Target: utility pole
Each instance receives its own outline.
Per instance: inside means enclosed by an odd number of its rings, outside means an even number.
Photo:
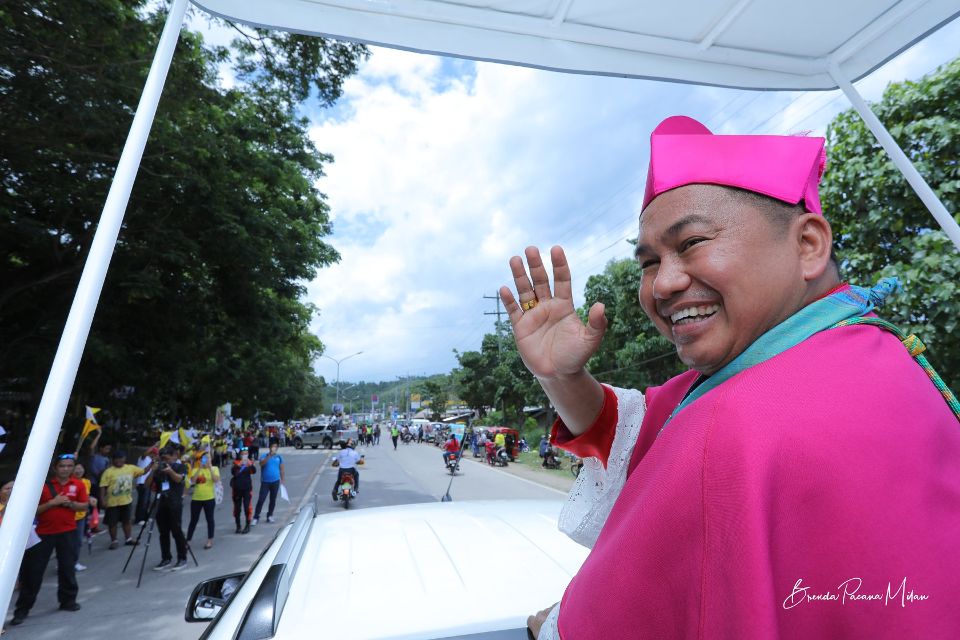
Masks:
[[[497,315],[496,325],[498,356],[498,365],[501,363],[502,355],[501,321],[500,316],[506,313],[500,306],[501,300],[498,294],[493,296],[483,296],[484,299],[493,299],[496,303],[496,312],[484,312],[484,315]],[[506,411],[505,398],[501,398],[502,408],[502,414],[503,422],[506,423]]]
[[[501,314],[507,313],[501,309],[500,304],[501,300],[498,294],[493,296],[483,296],[484,299],[493,299],[496,303],[496,312],[484,312],[484,315],[497,315],[496,327],[498,352],[498,365],[499,363],[502,352],[501,341]]]

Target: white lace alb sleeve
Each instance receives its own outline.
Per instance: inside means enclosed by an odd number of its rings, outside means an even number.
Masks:
[[[625,483],[627,470],[646,410],[644,395],[641,391],[611,387],[617,398],[617,410],[618,420],[606,470],[598,458],[592,457],[585,458],[583,467],[569,494],[568,499],[559,516],[559,529],[581,545],[592,548]]]
[[[536,640],[561,640],[558,628],[558,621],[560,606],[558,602],[551,611],[541,627]]]

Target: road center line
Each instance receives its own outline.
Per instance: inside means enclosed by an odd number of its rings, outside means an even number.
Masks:
[[[330,459],[329,454],[318,467],[314,471],[311,479],[308,484],[307,489],[304,495],[296,509],[295,513],[300,511],[307,503],[312,498],[321,473]]]

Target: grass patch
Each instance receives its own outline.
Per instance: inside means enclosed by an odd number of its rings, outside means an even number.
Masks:
[[[542,467],[542,460],[535,449],[521,454],[514,464],[520,464],[540,472],[569,478],[573,478],[570,468],[572,459],[564,453],[560,455],[561,465],[560,469],[546,469]]]

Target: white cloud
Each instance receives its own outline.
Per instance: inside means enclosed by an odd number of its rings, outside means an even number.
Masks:
[[[848,103],[824,94],[761,94],[665,83],[560,74],[484,63],[446,63],[440,58],[376,48],[358,75],[347,82],[339,108],[316,119],[310,133],[318,148],[335,156],[319,186],[329,197],[336,233],[329,239],[342,255],[341,263],[323,270],[309,288],[309,299],[322,309],[314,328],[334,358],[361,351],[365,352],[341,366],[342,379],[388,380],[396,375],[447,372],[456,364],[451,349],[477,349],[483,333],[493,331],[494,300],[484,299],[509,281],[508,258],[533,243],[545,253],[554,242],[566,247],[575,276],[574,289],[580,296],[588,274],[600,272],[608,259],[630,255],[624,237],[632,236],[644,182],[649,131],[664,117],[681,112],[704,120],[719,133],[770,133],[811,129],[820,134],[828,120]],[[888,81],[915,77],[958,52],[948,34],[939,34],[893,61],[860,86],[869,99],[877,99]],[[317,369],[331,380],[335,375],[334,363],[322,358]]]
[[[589,248],[590,232],[604,233],[603,216],[634,209],[635,203],[622,199],[610,210],[592,211],[588,208],[611,182],[641,170],[643,125],[609,128],[610,120],[594,116],[598,106],[618,116],[637,102],[636,90],[626,81],[566,76],[515,67],[477,64],[474,76],[447,77],[438,59],[406,53],[376,50],[369,63],[346,85],[344,117],[319,121],[310,133],[319,148],[336,156],[320,186],[329,196],[335,225],[333,243],[343,255],[340,264],[324,270],[310,287],[310,298],[324,310],[315,328],[335,357],[361,349],[378,355],[359,357],[349,365],[356,376],[374,378],[397,374],[448,371],[455,363],[451,350],[477,348],[484,330],[491,332],[494,301],[482,299],[510,280],[506,260],[529,243],[542,242],[545,248],[577,222],[584,233],[568,234],[567,242]],[[635,139],[630,146],[621,137],[629,130]]]

